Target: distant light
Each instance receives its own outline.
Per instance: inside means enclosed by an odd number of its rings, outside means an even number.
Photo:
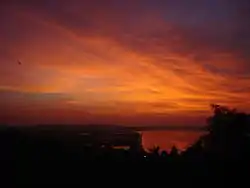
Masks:
[[[145,159],[147,156],[144,156]]]

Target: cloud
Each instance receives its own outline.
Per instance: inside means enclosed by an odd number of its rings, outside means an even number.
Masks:
[[[4,109],[4,108],[8,108],[11,106],[17,107],[23,108],[21,107],[28,108],[44,108],[48,107],[59,106],[66,103],[72,99],[66,94],[60,93],[44,93],[24,92],[15,90],[5,89],[2,88],[0,91],[0,96],[1,110],[3,113]]]
[[[247,20],[249,4],[242,2],[228,2],[224,1],[193,1],[186,3],[182,1],[82,1],[35,1],[15,1],[5,2],[1,9],[1,20],[4,24],[0,32],[0,39],[3,46],[0,51],[0,88],[10,89],[25,93],[38,93],[37,99],[42,100],[47,106],[51,100],[43,93],[61,93],[58,97],[62,103],[62,108],[68,108],[91,113],[109,115],[134,114],[138,116],[165,114],[168,119],[168,114],[178,114],[183,117],[192,114],[203,115],[208,112],[210,103],[220,103],[249,110],[248,95],[250,91],[248,84],[250,80],[250,66],[249,62],[250,39],[248,35],[250,28]],[[27,96],[23,101],[33,101],[28,104],[36,104],[32,94]],[[15,64],[18,59],[23,62],[22,67]],[[68,99],[61,96],[69,97],[70,103],[65,104]]]

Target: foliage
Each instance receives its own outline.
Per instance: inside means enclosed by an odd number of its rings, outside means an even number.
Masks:
[[[211,106],[213,113],[213,115],[207,119],[208,124],[207,127],[208,134],[206,138],[207,143],[206,147],[209,147],[210,150],[219,151],[220,155],[223,153],[228,155],[228,153],[235,154],[241,152],[245,148],[245,144],[248,143],[248,135],[250,131],[249,127],[249,115],[245,113],[239,112],[235,109],[231,109],[227,107],[218,105],[213,103]]]

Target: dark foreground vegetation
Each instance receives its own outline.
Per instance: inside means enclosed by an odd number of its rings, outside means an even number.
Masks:
[[[2,128],[0,137],[1,161],[1,166],[4,173],[10,177],[11,182],[28,183],[35,182],[39,184],[56,182],[62,182],[67,181],[71,183],[77,179],[81,182],[91,175],[95,179],[98,174],[104,176],[110,173],[127,177],[133,174],[137,177],[139,172],[144,176],[148,174],[156,174],[163,170],[165,175],[183,177],[199,177],[203,176],[210,177],[220,174],[237,173],[231,168],[236,167],[249,167],[250,153],[250,119],[248,114],[239,112],[236,110],[216,105],[212,105],[213,115],[208,118],[207,133],[199,138],[197,141],[184,151],[179,151],[174,145],[171,152],[161,151],[159,147],[155,147],[145,151],[141,146],[140,134],[124,131],[117,136],[117,134],[101,134],[102,131],[95,131],[95,134],[81,133],[81,137],[77,137],[74,131],[72,134],[68,131],[37,131],[27,128]],[[123,149],[115,148],[114,145],[124,145],[125,141],[130,149]],[[150,166],[161,168],[161,170],[157,170],[144,168]],[[111,179],[116,178],[112,176]]]

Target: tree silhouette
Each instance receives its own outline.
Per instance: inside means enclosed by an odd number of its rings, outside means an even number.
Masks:
[[[174,157],[178,156],[179,153],[177,148],[175,147],[177,146],[173,146],[171,149],[170,154],[170,156]]]
[[[208,134],[206,138],[206,147],[211,151],[224,157],[227,156],[232,156],[239,155],[243,152],[246,147],[246,145],[249,141],[248,136],[249,132],[249,115],[245,113],[239,112],[235,109],[231,109],[227,107],[218,105],[213,103],[211,106],[213,113],[213,115],[207,119],[208,124],[207,126]]]
[[[148,149],[149,153],[153,155],[158,156],[159,155],[160,147],[158,146],[153,146],[153,147]]]

